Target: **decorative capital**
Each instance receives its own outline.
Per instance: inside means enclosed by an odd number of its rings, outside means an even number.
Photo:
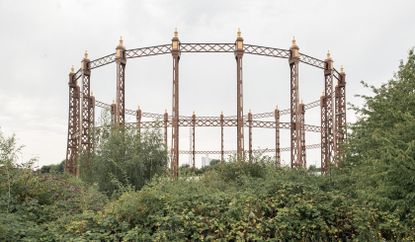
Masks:
[[[179,51],[180,47],[180,41],[179,41],[177,28],[175,28],[174,34],[172,40],[172,49],[171,47],[172,51],[173,51],[177,53]]]
[[[290,53],[291,53],[290,57],[290,61],[294,61],[299,59],[300,57],[299,48],[296,42],[296,41],[295,37],[293,37],[290,49]]]
[[[236,46],[236,52],[237,50],[240,54],[244,49],[243,38],[242,39],[240,28],[238,28],[237,32],[237,36],[235,44]]]
[[[89,66],[90,61],[88,57],[88,52],[89,51],[85,50],[84,57],[82,61],[81,62],[81,68],[84,75],[90,75],[90,64]]]

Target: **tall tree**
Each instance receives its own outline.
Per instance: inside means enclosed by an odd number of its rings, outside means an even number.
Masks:
[[[357,177],[358,193],[380,208],[396,213],[402,221],[406,222],[412,228],[415,224],[415,105],[415,58],[414,51],[410,50],[406,63],[402,61],[393,79],[378,87],[371,86],[363,82],[364,86],[372,89],[374,96],[362,96],[365,101],[364,107],[353,107],[359,115],[359,119],[351,128],[352,132],[349,139],[348,152],[345,162],[345,166],[352,169],[352,175]]]

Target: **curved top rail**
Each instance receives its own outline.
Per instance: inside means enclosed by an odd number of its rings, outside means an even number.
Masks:
[[[235,50],[235,44],[233,43],[181,43],[180,46],[180,51],[183,53],[233,53]]]
[[[234,53],[235,49],[235,43],[180,43],[180,51],[183,53]],[[162,44],[153,46],[130,49],[126,50],[125,53],[127,59],[159,55],[170,54],[171,52],[171,44]],[[244,53],[248,54],[272,57],[281,58],[289,58],[290,54],[290,50],[264,46],[248,44],[244,44]],[[112,53],[96,59],[90,62],[90,68],[93,69],[115,62],[115,53]],[[323,60],[301,53],[300,54],[300,62],[322,69],[324,69],[325,63]]]
[[[130,58],[134,58],[150,56],[161,55],[166,54],[170,54],[171,52],[171,44],[165,44],[161,45],[158,45],[154,46],[137,48],[133,49],[126,50],[125,53],[127,59]]]
[[[245,44],[244,47],[244,53],[248,54],[265,56],[283,58],[289,58],[290,54],[290,50],[277,48],[271,47],[261,46],[257,45]]]

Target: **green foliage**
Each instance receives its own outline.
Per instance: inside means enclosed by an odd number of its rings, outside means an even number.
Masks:
[[[63,173],[64,171],[64,163],[65,161],[60,162],[62,163],[56,164],[46,165],[41,167],[40,172],[43,173]]]
[[[109,195],[123,187],[126,188],[131,187],[135,189],[139,189],[145,184],[150,181],[152,177],[161,175],[166,171],[167,161],[167,152],[162,140],[161,134],[158,130],[148,131],[143,134],[139,134],[136,130],[108,128],[103,127],[95,136],[95,152],[92,158],[84,157],[81,159],[82,169],[82,179],[91,184],[97,183],[100,190]],[[88,159],[91,159],[90,167],[85,164]]]
[[[381,240],[381,231],[385,230],[394,235],[399,235],[399,226],[396,219],[347,197],[339,191],[323,191],[320,186],[326,182],[326,178],[315,176],[304,171],[299,172],[285,169],[278,169],[262,164],[237,163],[219,164],[215,169],[209,171],[199,180],[180,180],[173,182],[167,179],[159,179],[139,191],[132,191],[125,193],[118,199],[108,204],[105,210],[105,218],[114,218],[119,223],[127,223],[128,230],[124,235],[131,240],[146,241],[165,241],[244,240],[248,241],[259,240],[273,241],[290,240],[322,241],[343,239],[370,240]],[[228,179],[228,175],[237,173],[232,179]]]
[[[366,104],[362,107],[353,107],[360,115],[360,119],[352,127],[352,132],[349,140],[347,156],[345,160],[345,168],[353,178],[353,185],[356,195],[360,196],[363,200],[384,211],[396,214],[402,222],[406,225],[408,230],[414,231],[415,223],[415,110],[415,56],[412,49],[406,62],[402,62],[397,73],[393,79],[378,88],[364,84],[372,89],[374,96],[363,96]]]

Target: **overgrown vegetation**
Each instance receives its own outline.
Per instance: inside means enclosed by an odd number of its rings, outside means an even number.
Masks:
[[[181,179],[172,181],[165,171],[166,151],[157,132],[140,135],[133,132],[110,130],[100,133],[97,137],[96,155],[92,159],[91,170],[83,175],[82,180],[59,173],[59,166],[42,168],[42,172],[34,172],[31,168],[32,162],[18,163],[19,148],[14,137],[6,137],[0,132],[0,241],[7,241],[230,241],[347,241],[412,241],[415,237],[415,57],[411,50],[407,61],[401,64],[394,78],[379,88],[371,87],[375,96],[365,96],[365,106],[354,108],[360,116],[358,122],[352,125],[342,166],[333,169],[329,176],[321,176],[313,170],[295,170],[274,167],[267,158],[257,158],[253,164],[229,161],[224,164],[214,164],[201,170],[181,166]]]
[[[99,190],[109,195],[121,188],[131,187],[137,190],[150,181],[152,177],[161,175],[166,173],[167,163],[167,151],[162,141],[162,136],[158,130],[149,130],[142,134],[138,133],[137,130],[130,129],[112,128],[104,124],[95,135],[95,146],[94,154],[90,160],[91,164],[86,166],[87,157],[82,157],[80,162],[83,166],[81,175],[83,180],[90,184],[98,184]]]

